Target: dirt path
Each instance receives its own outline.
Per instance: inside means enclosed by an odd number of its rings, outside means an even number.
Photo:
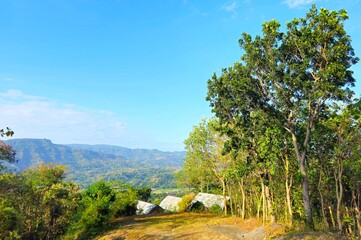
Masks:
[[[114,223],[114,230],[108,232],[96,239],[101,240],[132,240],[138,239],[145,240],[158,239],[162,240],[173,239],[180,239],[184,240],[188,239],[207,240],[205,239],[227,240],[240,239],[244,240],[249,239],[264,239],[270,234],[256,219],[251,219],[243,221],[239,218],[233,217],[223,217],[216,215],[188,213],[181,213],[179,214],[173,214],[154,216],[139,216],[117,219]]]

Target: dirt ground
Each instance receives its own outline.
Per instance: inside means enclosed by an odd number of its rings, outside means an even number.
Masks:
[[[241,220],[240,218],[232,217],[224,217],[216,215],[191,213],[181,213],[177,214],[168,214],[153,216],[137,216],[125,218],[120,218],[113,222],[114,228],[96,239],[101,240],[145,240],[158,239],[162,240],[173,239],[197,239],[233,240],[241,239],[245,240],[252,239],[256,240],[261,239],[268,239],[277,235],[284,234],[284,228],[280,225],[276,224],[271,226],[264,226],[256,219]]]
[[[206,240],[210,239],[215,240],[261,240],[265,239],[288,240],[324,240],[347,239],[330,233],[324,232],[285,233],[285,227],[279,224],[264,225],[256,219],[252,219],[242,220],[236,217],[223,217],[218,215],[194,213],[180,213],[176,214],[166,214],[150,216],[135,216],[116,219],[112,224],[112,229],[94,239],[101,240],[169,240],[173,239],[188,240]]]

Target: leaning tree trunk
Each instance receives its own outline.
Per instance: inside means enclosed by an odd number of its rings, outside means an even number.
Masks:
[[[293,143],[297,158],[299,162],[299,166],[302,177],[303,202],[306,218],[306,222],[307,228],[314,230],[314,226],[312,213],[311,208],[309,193],[309,186],[307,173],[306,168],[306,150],[311,130],[311,126],[309,125],[307,129],[307,131],[305,139],[303,145],[302,154],[300,151],[296,134],[295,134],[294,130],[291,131]]]
[[[331,205],[328,206],[328,207],[330,215],[330,217],[332,224],[333,228],[336,228],[336,225],[334,220],[333,213]]]

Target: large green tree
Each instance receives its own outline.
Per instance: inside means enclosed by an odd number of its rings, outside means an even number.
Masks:
[[[248,33],[243,33],[239,43],[244,52],[242,61],[227,69],[223,69],[222,75],[218,77],[215,73],[208,83],[208,92],[207,99],[217,116],[225,126],[225,131],[231,139],[229,146],[234,149],[239,148],[239,136],[249,123],[249,118],[254,110],[261,110],[287,131],[292,139],[293,146],[302,178],[303,199],[306,222],[309,227],[313,229],[313,219],[311,210],[307,169],[307,151],[311,137],[311,133],[321,113],[327,110],[334,101],[349,101],[353,93],[348,87],[353,86],[355,81],[349,68],[359,60],[354,55],[350,37],[344,29],[344,22],[348,17],[346,10],[332,11],[322,8],[318,10],[314,4],[304,18],[295,19],[287,23],[285,32],[280,31],[280,23],[275,20],[264,23],[262,29],[263,35],[252,38]]]
[[[194,127],[188,138],[184,141],[187,152],[184,163],[185,168],[183,170],[177,177],[181,179],[188,179],[189,183],[193,184],[198,182],[199,185],[203,185],[210,184],[212,179],[216,179],[216,184],[221,186],[224,203],[224,214],[227,214],[226,179],[228,168],[230,167],[232,160],[230,154],[222,154],[223,144],[224,146],[225,136],[221,136],[219,132],[216,131],[218,123],[216,119],[207,120],[203,119],[201,123]],[[206,190],[201,187],[201,191]]]

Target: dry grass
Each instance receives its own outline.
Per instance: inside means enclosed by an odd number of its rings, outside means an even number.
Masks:
[[[322,233],[318,232],[285,234],[285,227],[279,224],[262,226],[262,223],[256,219],[252,219],[242,220],[236,217],[224,217],[217,215],[197,213],[186,213],[156,215],[152,216],[136,216],[116,219],[113,223],[113,229],[95,239],[99,240],[162,240],[174,239],[191,240],[189,239],[204,240],[212,239],[219,240],[235,240],[240,239],[245,240],[252,239],[257,240],[274,238],[279,240],[294,239],[320,239],[325,240],[338,239],[337,236],[327,233]]]
[[[242,235],[258,227],[260,224],[257,220],[253,219],[243,221],[239,218],[233,217],[224,217],[216,215],[193,213],[181,213],[177,214],[168,214],[153,216],[137,216],[125,218],[120,218],[113,222],[115,230],[110,231],[97,239],[100,240],[114,240],[125,239],[129,240],[134,239],[217,239],[221,240],[236,239],[241,239]]]

